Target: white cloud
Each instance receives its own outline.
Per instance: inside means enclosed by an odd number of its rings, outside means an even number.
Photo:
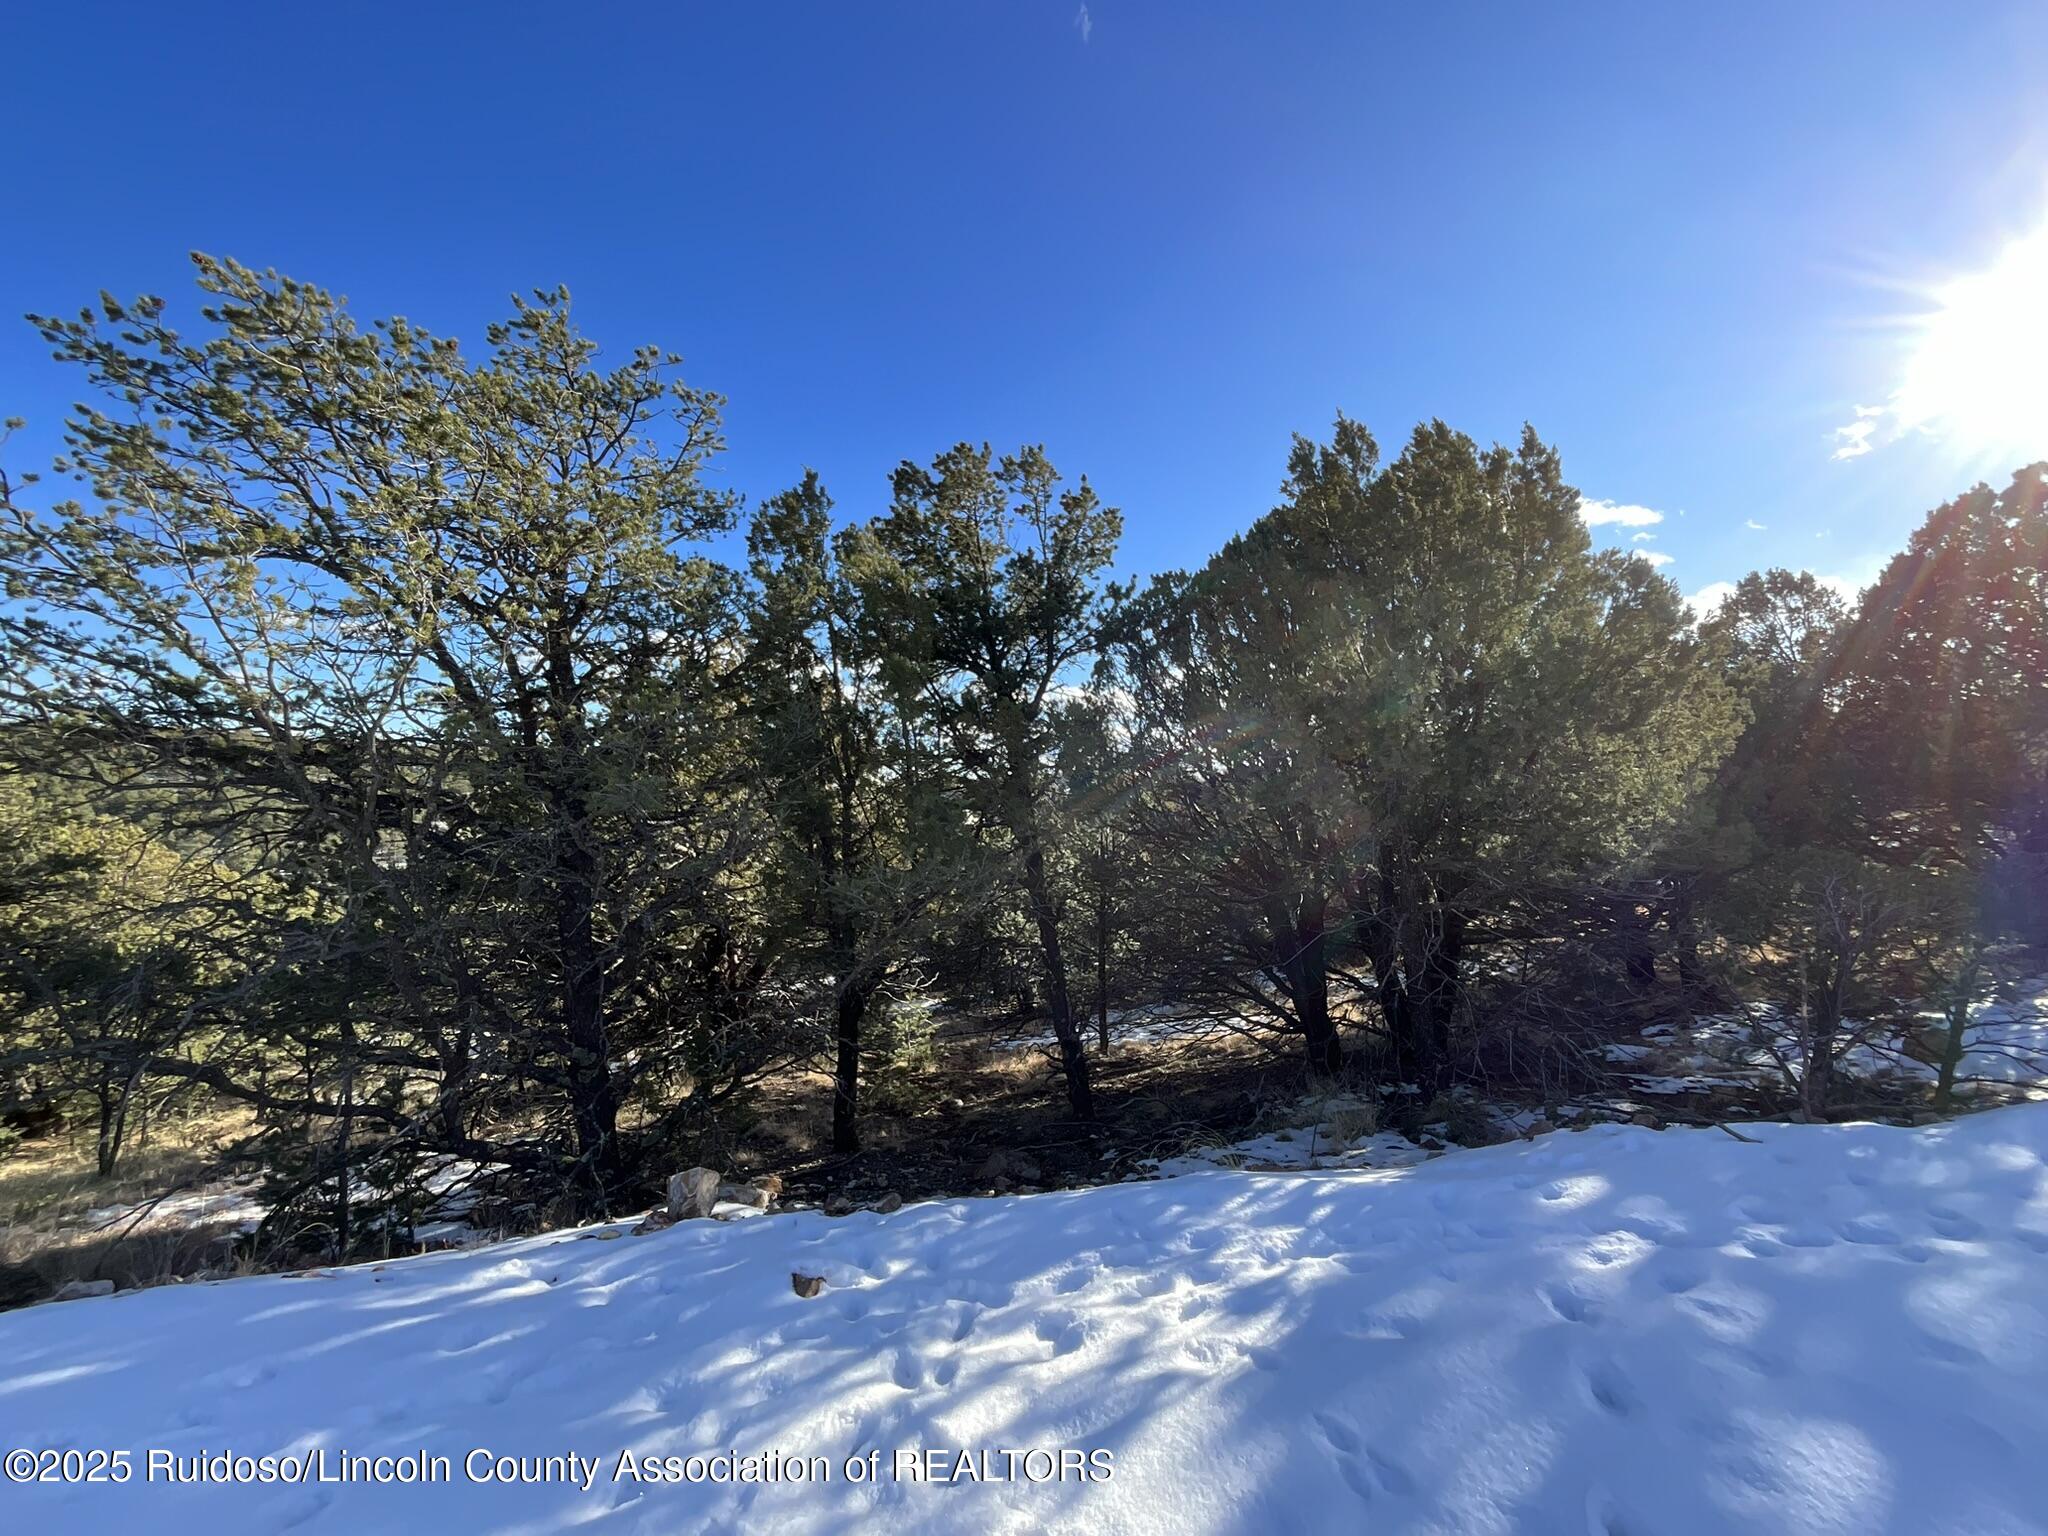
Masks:
[[[1643,506],[1582,498],[1579,509],[1580,519],[1589,527],[1616,525],[1628,527],[1644,527],[1661,523],[1664,519],[1664,513]]]
[[[1724,581],[1710,583],[1683,599],[1698,620],[1711,616],[1725,599],[1736,591],[1735,583]]]
[[[1654,567],[1660,567],[1673,563],[1674,557],[1661,551],[1638,551],[1638,556],[1646,560]]]
[[[1655,536],[1653,533],[1640,531],[1631,535],[1631,542],[1641,543],[1653,540]]]
[[[1813,573],[1817,581],[1834,592],[1848,605],[1853,608],[1859,601],[1863,587],[1866,583],[1855,578],[1842,575]]]
[[[1766,525],[1754,519],[1745,519],[1744,526],[1747,530],[1754,531],[1765,531]]]
[[[1074,25],[1081,35],[1084,45],[1092,39],[1092,17],[1088,7],[1084,2],[1079,8],[1074,20]]]
[[[1736,582],[1718,581],[1706,585],[1685,597],[1684,601],[1692,610],[1697,621],[1708,618],[1717,610],[1722,601],[1736,592]],[[1833,592],[1852,610],[1860,599],[1861,593],[1868,580],[1841,574],[1827,574],[1807,571],[1819,584]]]

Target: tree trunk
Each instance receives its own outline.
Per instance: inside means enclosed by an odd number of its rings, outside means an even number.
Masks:
[[[1403,1064],[1408,1076],[1426,1090],[1442,1087],[1448,1063],[1451,1025],[1462,1002],[1461,961],[1465,920],[1461,914],[1434,907],[1418,907],[1402,914],[1402,964],[1407,983],[1408,1060]]]
[[[1621,923],[1626,974],[1631,987],[1640,990],[1652,990],[1657,984],[1656,959],[1650,929],[1651,919],[1640,911],[1633,899],[1624,903]]]
[[[114,1087],[112,1067],[102,1066],[97,1086],[98,1123],[96,1141],[96,1176],[101,1179],[111,1178],[116,1168],[124,1134],[125,1100]]]
[[[1072,1009],[1056,912],[1035,827],[1023,831],[1023,860],[1027,900],[1039,939],[1044,966],[1048,1009],[1059,1046],[1070,1106],[1076,1119],[1091,1122],[1093,1114],[1089,1067]]]
[[[1832,1095],[1845,977],[1838,963],[1829,985],[1822,987],[1816,996],[1809,993],[1802,999],[1803,1067],[1800,1084],[1801,1110],[1810,1122],[1824,1119]]]
[[[1272,903],[1269,913],[1273,941],[1301,1023],[1307,1065],[1311,1076],[1336,1076],[1343,1069],[1343,1048],[1329,1013],[1328,998],[1326,914],[1328,899],[1319,893],[1303,896],[1291,914],[1283,902]]]
[[[1410,1068],[1407,1059],[1412,1028],[1404,980],[1401,973],[1400,952],[1396,926],[1383,909],[1378,907],[1362,912],[1357,931],[1358,941],[1373,970],[1377,998],[1387,1030],[1397,1076],[1404,1076]]]
[[[340,1093],[341,1111],[336,1136],[336,1155],[337,1159],[334,1251],[336,1259],[344,1259],[349,1254],[352,1238],[352,1194],[350,1177],[351,1143],[355,1078],[353,1026],[344,1025],[343,1038],[342,1079]]]
[[[1693,890],[1690,881],[1684,883],[1672,902],[1667,917],[1673,940],[1679,981],[1682,990],[1690,996],[1697,996],[1703,989],[1703,976],[1699,956],[1699,938]]]
[[[1107,985],[1109,940],[1110,936],[1110,913],[1107,901],[1098,901],[1096,912],[1096,998],[1099,1053],[1106,1055],[1110,1049],[1109,1011]]]
[[[561,1025],[568,1047],[571,1110],[576,1141],[579,1199],[590,1214],[607,1214],[623,1180],[616,1125],[617,1109],[603,1005],[601,965],[594,930],[596,858],[582,840],[586,829],[583,817],[569,813],[559,820],[557,834],[564,842],[558,857],[555,895],[557,939],[562,970]]]
[[[877,985],[869,979],[849,979],[841,988],[835,1004],[835,1035],[837,1050],[834,1083],[832,1138],[835,1153],[849,1154],[859,1151],[858,1106],[859,1056],[863,1018]]]
[[[1951,1106],[1956,1074],[1966,1046],[1966,1038],[1971,1012],[1971,993],[1976,981],[1977,957],[1971,953],[1965,959],[1954,982],[1948,1012],[1948,1027],[1935,1090],[1934,1108],[1945,1113]]]

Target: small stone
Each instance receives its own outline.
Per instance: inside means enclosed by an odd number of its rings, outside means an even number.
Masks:
[[[115,1283],[110,1279],[81,1280],[77,1279],[68,1282],[57,1290],[49,1300],[60,1302],[105,1296],[115,1293]]]
[[[998,1175],[993,1181],[993,1190],[998,1193],[1009,1193],[1013,1187],[1012,1182],[1007,1175]]]
[[[1034,1183],[1040,1181],[1043,1176],[1041,1167],[1036,1161],[1028,1157],[1017,1157],[1010,1161],[1009,1171],[1018,1182]]]
[[[1445,1150],[1445,1144],[1440,1140],[1434,1137],[1424,1136],[1417,1145],[1427,1151],[1439,1153]]]
[[[993,1182],[1009,1172],[1009,1160],[1004,1152],[999,1150],[992,1153],[982,1162],[977,1171],[978,1176],[982,1181]]]
[[[1653,1130],[1661,1130],[1665,1127],[1663,1120],[1652,1112],[1645,1110],[1636,1113],[1631,1120],[1631,1124],[1643,1128]]]
[[[792,1288],[796,1296],[803,1299],[813,1299],[824,1290],[826,1283],[825,1277],[797,1272],[792,1272],[791,1277]]]
[[[1556,1128],[1550,1119],[1539,1117],[1528,1125],[1526,1134],[1532,1138],[1538,1136],[1552,1133]]]
[[[665,1208],[652,1209],[632,1230],[635,1235],[643,1235],[662,1230],[674,1224],[679,1219]]]
[[[871,1209],[879,1214],[891,1214],[901,1209],[904,1203],[901,1194],[890,1190],[872,1205]]]
[[[750,1207],[757,1210],[767,1210],[771,1197],[767,1190],[753,1184],[720,1184],[716,1190],[716,1201]]]
[[[857,1208],[854,1202],[843,1194],[833,1193],[824,1203],[823,1209],[825,1216],[835,1218],[849,1215]]]

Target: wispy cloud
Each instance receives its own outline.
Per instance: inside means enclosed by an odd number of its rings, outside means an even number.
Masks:
[[[1631,535],[1631,542],[1641,543],[1653,540],[1655,536],[1653,533],[1645,531],[1638,531]]]
[[[1754,531],[1765,531],[1766,525],[1754,519],[1745,519],[1744,526],[1747,530]]]
[[[1837,461],[1852,459],[1868,454],[1875,445],[1872,440],[1889,411],[1887,406],[1857,406],[1855,421],[1833,429],[1835,445],[1830,457]]]
[[[2043,419],[2048,419],[2048,371],[2041,363],[2048,342],[2048,216],[2028,233],[2005,244],[1985,266],[1932,284],[1915,284],[1920,313],[1901,317],[1904,343],[1896,377],[1878,405],[1856,406],[1854,419],[1834,429],[1834,460],[1854,459],[1910,435],[1924,435],[1967,457],[2037,452]]]
[[[1589,527],[1616,525],[1627,527],[1645,527],[1662,523],[1665,515],[1661,512],[1643,506],[1603,500],[1582,499],[1579,508],[1580,519]]]
[[[1082,3],[1074,19],[1074,25],[1080,34],[1085,45],[1092,39],[1092,17],[1087,4]]]

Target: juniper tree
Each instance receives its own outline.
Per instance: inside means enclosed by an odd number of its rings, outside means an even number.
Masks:
[[[1280,505],[1191,579],[1183,601],[1220,635],[1215,685],[1185,690],[1201,723],[1225,739],[1242,727],[1298,746],[1236,793],[1332,807],[1341,823],[1293,817],[1313,833],[1290,858],[1312,940],[1327,927],[1330,889],[1342,889],[1349,930],[1370,964],[1404,1077],[1438,1079],[1463,1000],[1466,952],[1493,936],[1486,926],[1559,886],[1640,858],[1724,750],[1735,722],[1728,692],[1704,664],[1675,587],[1639,557],[1593,551],[1555,453],[1526,430],[1518,446],[1485,449],[1439,422],[1419,427],[1398,458],[1383,467],[1369,431],[1340,415],[1331,443],[1295,440]],[[1326,767],[1341,780],[1341,792],[1307,789]],[[1334,851],[1347,862],[1340,875],[1316,869]]]
[[[1122,527],[1119,513],[1103,506],[1086,480],[1067,488],[1039,447],[997,458],[989,448],[960,444],[926,467],[906,462],[894,474],[891,510],[864,528],[855,560],[863,594],[900,695],[938,729],[976,812],[1007,835],[1014,878],[1036,934],[1048,1011],[1059,1046],[1070,1106],[1083,1121],[1093,1116],[1088,1064],[1074,1012],[1061,910],[1046,860],[1055,807],[1047,760],[1053,749],[1055,689],[1078,680],[1082,664],[1095,648],[1113,594],[1102,585]]]
[[[752,752],[779,834],[770,873],[774,907],[794,931],[793,946],[815,951],[829,990],[834,1060],[832,1143],[837,1152],[858,1151],[863,1026],[871,1005],[895,969],[912,957],[936,898],[961,895],[957,829],[933,755],[914,720],[894,705],[859,588],[848,575],[843,551],[854,536],[831,534],[831,500],[813,472],[800,485],[761,504],[748,532],[755,592],[750,611],[747,690]]]

